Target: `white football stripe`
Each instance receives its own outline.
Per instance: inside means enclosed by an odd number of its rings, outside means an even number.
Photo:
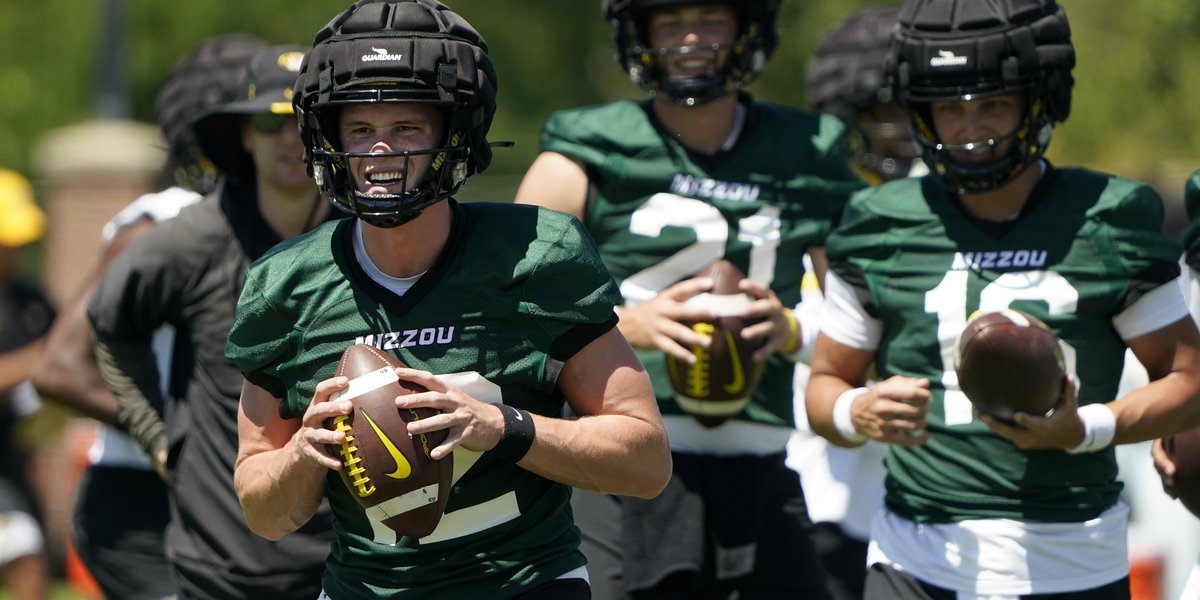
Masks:
[[[397,383],[399,380],[393,369],[388,366],[366,374],[350,380],[349,385],[346,389],[333,395],[330,400],[346,399],[350,400],[362,395],[369,393],[390,384]]]
[[[710,309],[717,317],[734,316],[739,315],[751,302],[750,297],[743,293],[723,295],[719,295],[705,292],[687,299],[685,305]]]
[[[1030,327],[1032,324],[1023,314],[1018,311],[1010,309],[1003,309],[999,311],[1011,321],[1016,324],[1023,327]]]
[[[749,402],[749,397],[719,401],[691,398],[675,392],[676,400],[682,408],[693,414],[711,416],[732,416],[740,413]]]
[[[438,502],[438,484],[432,484],[392,498],[382,503],[366,509],[368,516],[379,521],[434,503]]]

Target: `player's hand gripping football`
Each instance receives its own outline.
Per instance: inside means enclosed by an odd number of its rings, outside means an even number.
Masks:
[[[350,381],[346,376],[337,376],[319,382],[315,389],[314,397],[303,415],[301,427],[294,433],[290,441],[294,453],[306,463],[335,470],[340,469],[342,465],[341,461],[329,452],[329,447],[339,447],[345,440],[346,433],[325,427],[327,421],[335,417],[348,414],[354,409],[350,400],[330,400],[332,395],[345,389]]]
[[[800,348],[786,348],[792,341],[792,325],[789,321],[794,318],[787,315],[779,298],[770,288],[756,281],[746,278],[740,282],[739,289],[755,298],[740,316],[749,322],[760,321],[743,329],[742,334],[743,339],[750,340],[766,338],[764,345],[754,352],[753,358],[757,362],[766,361],[771,354],[782,349],[794,351]],[[800,337],[799,323],[795,323],[796,337]]]
[[[1162,438],[1158,438],[1153,441],[1151,448],[1151,455],[1154,467],[1159,474],[1164,492],[1171,498],[1178,498],[1178,494],[1175,485],[1176,464],[1171,460],[1170,456],[1164,447],[1164,443]]]
[[[879,442],[907,446],[923,445],[930,435],[925,430],[928,405],[931,398],[928,379],[896,375],[870,387],[867,392],[855,400],[851,409],[851,421],[859,433]]]
[[[395,372],[400,379],[422,386],[428,390],[396,398],[396,406],[400,409],[418,408],[422,407],[436,409],[442,413],[408,423],[408,433],[414,435],[442,430],[446,430],[447,436],[442,442],[430,451],[430,456],[437,461],[448,455],[458,446],[473,451],[481,452],[491,450],[497,445],[504,431],[504,417],[495,405],[477,400],[463,391],[440,380],[430,372],[408,368],[396,368]]]
[[[1077,388],[1074,376],[1069,374],[1063,378],[1062,393],[1058,402],[1050,413],[1044,416],[1035,415],[1020,411],[1013,413],[1013,423],[1008,423],[976,411],[976,416],[995,433],[1011,442],[1022,450],[1043,449],[1072,449],[1083,441],[1085,434],[1083,422],[1078,415]]]
[[[710,308],[685,305],[688,299],[713,288],[713,279],[706,277],[697,277],[678,282],[659,293],[653,299],[631,306],[621,307],[619,311],[621,332],[634,347],[644,349],[656,348],[689,364],[696,360],[690,348],[695,346],[709,347],[711,340],[708,336],[696,332],[681,321],[712,321],[716,316]]]

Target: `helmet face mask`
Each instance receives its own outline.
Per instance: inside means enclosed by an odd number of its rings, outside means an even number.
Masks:
[[[633,82],[653,96],[663,95],[682,106],[695,106],[726,95],[754,80],[763,69],[777,43],[775,24],[781,0],[604,0],[603,14],[611,22],[619,64]],[[732,43],[662,48],[654,47],[648,38],[648,21],[652,10],[705,5],[711,4],[727,5],[734,10],[738,21],[738,31]],[[665,63],[674,57],[700,52],[713,54],[716,65],[710,73],[683,77],[670,77]]]
[[[1041,108],[1022,99],[1022,115],[1020,123],[1011,131],[990,137],[958,143],[945,143],[936,133],[929,105],[918,105],[913,116],[915,125],[913,131],[923,159],[947,186],[959,193],[981,193],[996,189],[1011,181],[1043,155],[1052,137],[1053,125]],[[993,153],[990,161],[972,162],[958,160],[955,156],[981,151]],[[968,96],[959,101],[968,102],[979,98]]]
[[[727,94],[730,90],[730,75],[724,64],[728,63],[728,44],[714,43],[710,45],[686,46],[649,49],[640,49],[640,55],[644,58],[639,62],[647,66],[636,76],[658,82],[652,93],[662,93],[680,104],[690,106],[701,104]],[[711,55],[713,64],[712,70],[706,74],[697,74],[686,76],[672,76],[666,63],[677,58],[682,58],[693,55]]]
[[[322,194],[340,209],[378,227],[394,227],[404,224],[419,215],[423,209],[456,193],[466,181],[468,174],[469,149],[464,145],[462,132],[454,132],[429,148],[383,152],[348,151],[337,135],[337,118],[333,117],[328,128],[318,124],[321,131],[329,130],[330,134],[321,147],[310,150],[310,162],[313,178]],[[385,161],[398,158],[402,160],[401,178],[394,185],[403,191],[399,193],[374,193],[362,190],[363,184],[356,178],[353,167],[356,161]],[[412,181],[408,178],[415,173],[417,177]]]
[[[929,168],[951,189],[959,194],[988,192],[1006,184],[1045,155],[1055,124],[1068,118],[1075,58],[1066,15],[1054,0],[1025,0],[1009,3],[983,3],[970,0],[912,0],[902,8],[888,61],[888,69],[897,101],[910,112],[915,139]],[[1024,113],[1016,130],[1008,135],[951,146],[940,140],[932,123],[930,107],[933,102],[953,102],[1016,93],[1025,95]],[[982,146],[1002,150],[989,161],[970,163],[955,159],[953,155]]]
[[[878,119],[869,111],[860,115],[849,127],[846,140],[847,149],[861,175],[870,181],[876,178],[881,182],[907,177],[912,170],[913,163],[922,155],[921,149],[913,139],[907,114],[902,122],[889,119]],[[893,110],[898,110],[894,104],[888,104]]]
[[[360,0],[329,23],[318,35],[298,78],[294,98],[309,169],[321,192],[334,206],[378,227],[395,227],[416,218],[425,208],[456,193],[470,175],[488,167],[492,151],[485,138],[495,112],[496,76],[483,39],[466,21],[435,0]],[[441,107],[446,115],[443,141],[434,147],[391,152],[349,152],[338,134],[340,112],[349,106],[423,104]],[[410,186],[406,174],[402,193],[370,194],[361,191],[351,170],[352,160],[402,158],[407,168],[427,155],[432,157],[424,174]]]

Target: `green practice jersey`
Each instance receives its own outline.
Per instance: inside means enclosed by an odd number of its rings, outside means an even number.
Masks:
[[[1156,192],[1143,184],[1079,169],[1047,169],[1018,220],[999,227],[970,218],[934,176],[898,181],[862,192],[851,200],[841,226],[829,237],[830,269],[854,288],[866,311],[883,325],[875,363],[880,381],[895,375],[929,378],[933,395],[928,416],[929,441],[920,448],[891,447],[885,462],[888,470],[886,505],[894,512],[918,522],[947,522],[973,518],[1009,518],[1034,521],[1077,522],[1095,517],[1116,501],[1120,491],[1113,449],[1075,456],[1060,450],[1021,451],[973,418],[971,404],[958,388],[954,367],[954,346],[970,314],[1012,307],[1042,319],[1062,339],[1067,366],[1078,376],[1080,406],[1114,399],[1122,369],[1125,346],[1111,320],[1147,292],[1177,277],[1180,246],[1161,232],[1163,208]]]
[[[850,193],[864,185],[849,168],[841,140],[845,129],[837,119],[742,99],[746,112],[744,128],[733,147],[711,156],[695,154],[680,144],[651,117],[649,103],[628,101],[554,113],[546,123],[541,138],[541,150],[561,153],[584,163],[591,185],[584,221],[628,306],[642,302],[722,258],[730,260],[749,277],[770,286],[786,306],[793,306],[799,298],[805,248],[821,245]],[[792,364],[778,354],[770,359],[756,394],[738,418],[770,425],[792,427]],[[662,352],[639,350],[639,355],[651,376],[663,414],[682,414],[672,395]]]
[[[453,204],[454,224],[450,239],[434,266],[401,297],[370,280],[354,257],[354,218],[329,224],[281,245],[250,267],[226,353],[252,381],[284,399],[281,414],[302,416],[318,382],[333,376],[341,353],[351,344],[368,343],[390,352],[414,368],[429,370],[482,401],[501,402],[546,416],[561,416],[565,402],[555,383],[563,362],[615,325],[616,288],[582,227],[572,217],[535,207],[483,203]],[[336,534],[323,584],[332,599],[509,598],[585,564],[568,505],[570,489],[489,454],[455,450],[453,484],[445,514],[435,532],[420,540],[400,537],[369,519],[332,469],[327,476],[326,495],[335,516]]]

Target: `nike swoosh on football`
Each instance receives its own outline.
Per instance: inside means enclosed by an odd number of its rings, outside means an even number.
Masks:
[[[394,444],[369,416],[364,410],[360,409],[360,411],[377,436],[384,445],[387,451],[396,463],[397,467],[395,471],[391,473],[387,473],[386,476],[396,479],[403,479],[407,478],[411,475],[412,471],[410,464]]]

